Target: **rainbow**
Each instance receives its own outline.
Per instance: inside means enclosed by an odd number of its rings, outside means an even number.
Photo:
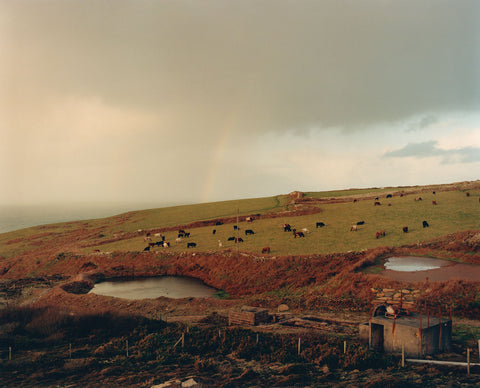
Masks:
[[[208,171],[206,176],[201,195],[201,202],[208,202],[212,201],[212,196],[219,165],[224,156],[226,145],[230,136],[231,129],[230,131],[231,126],[227,126],[219,135],[216,142]]]

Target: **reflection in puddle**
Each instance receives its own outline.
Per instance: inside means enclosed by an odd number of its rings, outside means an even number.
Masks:
[[[435,269],[446,266],[453,263],[446,260],[437,259],[433,258],[419,257],[409,256],[402,256],[398,257],[392,257],[387,259],[384,265],[385,269],[404,272],[410,272],[423,271]]]
[[[108,281],[96,284],[90,292],[99,295],[110,296],[128,299],[140,299],[164,297],[175,298],[198,297],[211,297],[217,290],[204,284],[201,280],[187,277],[169,276],[163,276],[163,277],[134,280],[130,281]]]

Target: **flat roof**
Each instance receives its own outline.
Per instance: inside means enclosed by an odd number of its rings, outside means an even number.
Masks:
[[[437,326],[439,323],[439,317],[431,315],[430,316],[423,314],[412,314],[410,315],[405,315],[395,318],[396,319],[386,317],[381,315],[378,315],[371,318],[371,322],[374,323],[386,325],[387,324],[393,325],[393,321],[397,325],[412,327],[416,328],[420,328],[420,319],[422,324],[422,329],[425,329],[429,327]],[[447,323],[452,321],[448,318],[441,317],[441,323]]]

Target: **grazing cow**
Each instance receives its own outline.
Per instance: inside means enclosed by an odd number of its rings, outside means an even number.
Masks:
[[[350,231],[357,231],[358,229],[357,225],[353,225],[353,227],[352,225]]]
[[[246,219],[246,222],[251,222],[255,219],[252,217],[246,217],[245,221]]]
[[[218,221],[215,223],[216,226],[224,224],[222,222]]]
[[[466,192],[466,196],[469,197],[470,195],[470,193],[468,192]]]
[[[306,234],[310,233],[308,229],[306,228],[304,228],[303,227],[302,232]]]
[[[177,238],[176,238],[175,242],[178,243],[180,243],[182,240],[183,239],[179,237]]]
[[[355,224],[359,225],[364,225],[365,223],[365,221],[360,221]]]
[[[262,248],[262,254],[265,253],[270,253],[270,247],[266,247]]]
[[[434,191],[431,193],[435,195],[437,193]]]
[[[382,204],[378,201],[375,201],[374,204],[374,206],[379,206]]]
[[[432,205],[437,205],[437,204],[436,200],[433,200],[432,203]]]
[[[420,197],[415,197],[415,201],[422,201],[422,198]]]
[[[374,199],[378,201],[379,199],[379,197],[374,197],[376,198]]]
[[[423,228],[429,227],[429,225],[427,221],[425,220],[423,221],[422,222]]]
[[[180,234],[185,234],[186,233],[183,229],[179,229],[178,232]]]
[[[357,203],[358,201],[359,200],[355,199],[354,198],[353,203]]]
[[[185,236],[184,235],[183,233],[178,233],[177,238],[181,238]]]
[[[235,240],[235,243],[239,242],[237,243],[244,242],[244,240],[243,239],[239,237],[240,238],[235,238],[234,242]]]
[[[248,230],[245,230],[245,235],[253,235],[254,233],[254,231],[250,229],[246,229]]]
[[[284,232],[289,232],[291,231],[291,227],[290,224],[284,224],[283,226]]]
[[[147,237],[151,235],[150,231],[149,233],[148,231],[146,234]]]
[[[154,236],[156,237],[160,237],[161,235],[161,233],[155,233]]]
[[[95,254],[96,253],[99,253],[100,251],[100,249],[94,249]]]
[[[163,242],[163,247],[165,248],[170,247],[170,243],[168,242]]]
[[[220,248],[223,247],[223,243],[219,240],[218,239],[218,244]]]
[[[157,244],[156,243],[152,242],[149,242],[149,247],[153,247]]]
[[[159,241],[154,244],[159,247],[162,245],[163,245],[163,241]]]
[[[325,225],[325,223],[321,222],[317,222],[316,224],[316,228],[320,227],[324,227]]]
[[[384,237],[386,233],[385,234],[385,230],[380,230],[382,231],[377,231],[376,233],[376,237],[377,239],[381,237]]]
[[[185,234],[184,232],[184,237],[190,237],[190,232],[186,232]]]
[[[392,194],[387,194],[386,198],[392,198]]]
[[[215,235],[216,233],[216,229],[213,229],[212,234]]]
[[[304,233],[302,232],[293,232],[294,236],[294,238],[301,237],[305,237]]]
[[[235,238],[233,235],[232,237],[228,237],[227,241],[234,241],[235,239]]]
[[[192,242],[188,242],[187,244],[187,248],[196,247],[196,243]]]
[[[144,248],[143,251],[150,251],[150,246],[148,246]]]
[[[408,226],[404,226],[402,229],[404,233],[408,233]]]

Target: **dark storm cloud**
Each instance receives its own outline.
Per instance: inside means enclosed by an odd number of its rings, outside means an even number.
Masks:
[[[96,96],[114,105],[135,106],[175,117],[171,130],[214,132],[228,124],[236,131],[252,132],[292,129],[301,130],[314,126],[356,128],[383,122],[399,121],[426,112],[473,111],[480,105],[479,80],[479,35],[480,1],[297,1],[186,1],[171,1],[24,1],[5,3],[4,29],[9,37],[7,48],[7,86],[12,92],[26,90],[20,98],[34,102],[43,94]]]
[[[480,161],[480,148],[476,147],[465,147],[445,150],[437,147],[437,141],[426,141],[428,142],[416,143],[409,143],[403,148],[385,153],[383,157],[414,157],[418,158],[435,157],[442,157],[442,163],[450,163],[454,162],[467,163],[476,162]]]

